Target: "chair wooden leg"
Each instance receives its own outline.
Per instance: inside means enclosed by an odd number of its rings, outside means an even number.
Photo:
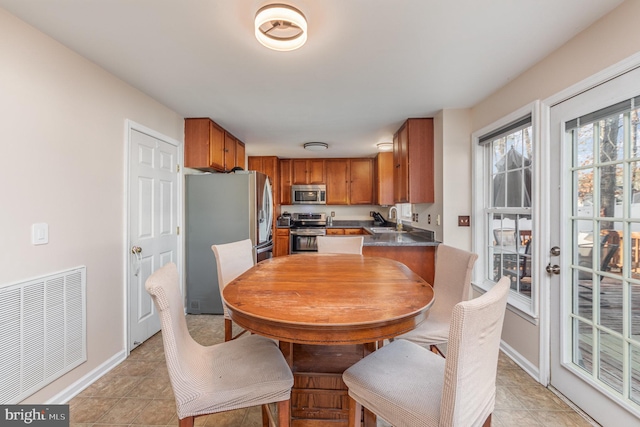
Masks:
[[[489,427],[491,426],[491,422],[492,414],[489,414],[483,425],[483,427]]]
[[[349,395],[349,412],[348,427],[361,427],[362,423],[362,405],[350,396]]]
[[[446,357],[440,350],[436,345],[430,345],[430,349],[432,353],[442,356],[443,358],[447,358]]]
[[[268,405],[263,405],[261,406],[262,414],[262,427],[269,427],[271,423],[270,422],[270,412],[268,408]]]
[[[289,398],[288,400],[282,401],[277,403],[278,413],[278,423],[279,427],[290,427],[291,421],[291,404],[290,406],[291,401]]]
[[[179,420],[179,427],[193,427],[194,425],[194,418],[195,417],[191,416]]]

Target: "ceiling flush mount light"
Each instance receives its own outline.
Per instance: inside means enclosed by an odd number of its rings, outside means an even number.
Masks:
[[[312,151],[322,151],[327,149],[328,148],[328,144],[327,143],[319,142],[308,142],[303,144],[304,149]]]
[[[394,150],[393,149],[393,143],[391,142],[384,142],[376,144],[378,151],[382,152],[386,152]]]
[[[291,6],[283,4],[273,4],[262,7],[256,14],[255,23],[255,35],[259,42],[268,48],[279,51],[288,51],[300,48],[307,41],[307,24],[306,19],[302,13],[297,9]]]

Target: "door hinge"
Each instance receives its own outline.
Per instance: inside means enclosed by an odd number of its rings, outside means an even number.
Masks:
[[[177,235],[180,235],[180,228],[181,227],[177,226],[177,232],[176,230]]]
[[[176,166],[176,172],[179,173],[180,171],[180,166],[178,163]]]

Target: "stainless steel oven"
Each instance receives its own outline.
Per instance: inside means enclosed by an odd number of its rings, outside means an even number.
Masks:
[[[316,237],[322,235],[326,235],[326,228],[299,228],[290,230],[290,237],[291,241],[290,254],[300,253],[317,252],[317,242]]]
[[[290,235],[290,254],[301,253],[317,252],[317,244],[316,237],[322,235],[326,235],[326,217],[325,213],[294,213],[291,218]]]

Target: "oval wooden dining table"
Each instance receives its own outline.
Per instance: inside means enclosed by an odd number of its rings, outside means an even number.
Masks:
[[[410,331],[424,321],[434,300],[434,292],[430,285],[402,263],[386,258],[339,254],[297,254],[266,260],[257,264],[227,285],[223,291],[223,297],[233,322],[253,333],[279,340],[280,347],[294,372],[291,409],[292,426],[318,426],[328,421],[333,426],[347,426],[349,406],[346,387],[340,378],[343,371],[376,349],[376,343]],[[365,426],[375,426],[375,416],[367,413]]]

